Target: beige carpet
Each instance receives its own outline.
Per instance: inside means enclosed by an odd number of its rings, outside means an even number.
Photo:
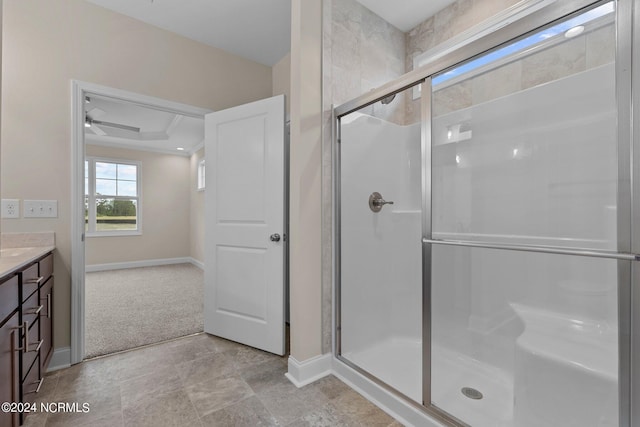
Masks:
[[[133,348],[203,331],[203,271],[192,264],[169,265],[86,273],[85,292],[86,296],[85,305],[85,358],[93,357]]]

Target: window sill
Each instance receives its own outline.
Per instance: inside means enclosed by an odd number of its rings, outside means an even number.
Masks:
[[[142,231],[111,231],[107,232],[86,232],[85,236],[88,238],[99,237],[116,237],[133,236],[137,236],[142,235]]]

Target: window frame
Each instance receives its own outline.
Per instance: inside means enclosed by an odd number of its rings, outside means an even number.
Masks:
[[[134,160],[94,156],[85,156],[85,166],[88,162],[87,174],[88,188],[85,188],[85,198],[88,198],[88,223],[85,232],[86,237],[108,237],[127,236],[142,235],[142,191],[141,176],[142,162]],[[136,230],[96,230],[97,220],[96,198],[98,198],[96,192],[96,162],[109,163],[119,165],[136,166],[136,196],[108,196],[104,198],[119,200],[133,200],[136,204]]]

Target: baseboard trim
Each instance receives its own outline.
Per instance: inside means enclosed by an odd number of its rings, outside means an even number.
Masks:
[[[332,355],[329,353],[317,356],[301,362],[289,355],[288,362],[288,371],[285,375],[296,387],[300,388],[332,373]]]
[[[69,347],[55,348],[53,352],[46,372],[51,372],[62,369],[67,368],[71,366],[71,348]]]
[[[192,257],[190,257],[190,262],[197,267],[198,267],[202,270],[204,270],[204,264],[203,262]]]
[[[204,270],[204,265],[202,262],[191,257],[180,257],[176,258],[156,259],[135,261],[87,265],[85,268],[85,272],[93,272],[123,269],[143,267],[188,263],[190,263]]]

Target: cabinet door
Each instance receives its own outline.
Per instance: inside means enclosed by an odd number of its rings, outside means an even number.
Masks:
[[[19,383],[18,362],[18,338],[19,334],[17,328],[19,324],[19,317],[16,311],[0,328],[0,402],[18,402],[18,387]],[[14,427],[18,425],[17,413],[5,412],[0,412],[0,426],[9,426]]]
[[[39,315],[45,307],[40,303],[38,290],[23,302],[21,313],[22,317],[21,321],[28,324],[28,336],[22,340],[28,344],[27,348],[21,352],[22,357],[21,378],[24,379],[37,356],[42,345],[39,330]]]
[[[44,307],[40,312],[40,317],[39,321],[40,325],[40,338],[43,342],[41,346],[40,353],[41,372],[44,376],[49,361],[52,354],[53,344],[53,287],[54,279],[52,276],[40,290],[40,302]]]

